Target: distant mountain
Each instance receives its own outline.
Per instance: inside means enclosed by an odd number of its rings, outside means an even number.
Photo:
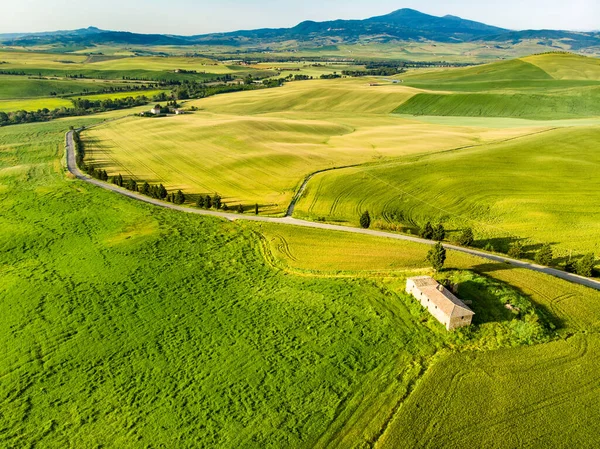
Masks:
[[[567,44],[574,50],[591,47],[600,47],[600,34],[596,32],[579,32],[552,30],[536,30],[514,31],[492,26],[450,15],[439,17],[430,15],[411,9],[400,9],[392,13],[363,20],[338,20],[321,22],[305,21],[291,28],[245,30],[233,32],[188,36],[153,34],[140,34],[118,31],[109,31],[91,27],[77,30],[27,34],[19,33],[0,35],[0,40],[4,45],[27,46],[39,45],[90,46],[105,44],[130,45],[227,45],[231,46],[252,45],[269,45],[292,41],[300,45],[320,46],[340,43],[414,41],[429,41],[455,43],[476,41],[506,43],[517,43],[523,40],[539,40],[541,44],[551,47],[559,48],[558,43]]]
[[[195,36],[191,37],[198,42],[219,40],[224,41],[254,40],[264,41],[307,40],[332,39],[347,42],[354,42],[366,39],[375,39],[380,41],[401,40],[421,40],[425,39],[443,42],[460,42],[467,41],[493,34],[498,34],[509,31],[504,29],[451,16],[439,17],[428,15],[412,9],[401,9],[390,14],[362,20],[340,20],[321,22],[305,21],[292,28],[286,29],[262,29]]]
[[[0,34],[0,40],[5,45],[25,46],[44,45],[54,45],[58,44],[69,45],[90,46],[104,44],[141,45],[190,45],[189,38],[158,34],[140,34],[127,32],[102,30],[95,27],[88,27],[88,28],[66,31],[46,32],[23,35],[20,35],[15,38],[4,38]]]

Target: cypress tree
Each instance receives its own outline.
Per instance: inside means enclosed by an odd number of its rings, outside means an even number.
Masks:
[[[474,237],[473,232],[471,228],[466,228],[461,234],[458,239],[457,243],[462,246],[470,246],[472,245],[474,241]]]
[[[208,195],[206,195],[205,198],[205,207],[206,209],[210,209],[212,206],[212,200],[210,196]]]
[[[442,244],[439,241],[429,252],[427,256],[427,261],[431,264],[433,268],[436,272],[442,270],[446,260],[446,250]]]
[[[421,229],[419,234],[421,238],[430,239],[432,239],[434,235],[434,230],[431,224],[432,223],[428,221],[422,229]]]
[[[225,203],[223,203],[222,206],[222,210],[224,211],[228,211],[229,209],[228,205]]]
[[[509,257],[517,259],[521,257],[523,252],[523,246],[521,242],[516,242],[511,244],[508,251],[508,255]]]
[[[167,197],[168,193],[165,187],[161,184],[160,183],[158,190],[158,194],[159,198],[164,200]]]
[[[543,265],[547,266],[551,264],[553,259],[553,252],[550,244],[544,244],[538,252],[535,257],[535,261],[540,264]]]
[[[149,186],[148,182],[144,182],[141,188],[140,193],[145,194],[143,195],[148,195],[150,192],[150,184]]]
[[[595,255],[592,253],[588,253],[581,259],[577,262],[576,267],[576,271],[578,275],[582,276],[591,277],[593,274],[595,262]]]
[[[259,206],[256,202],[255,207],[255,215],[259,215]]]
[[[244,206],[241,204],[239,204],[237,208],[237,212],[243,214],[244,212]]]
[[[436,241],[443,241],[445,238],[446,232],[444,227],[440,222],[433,230],[432,238]]]
[[[201,194],[198,198],[196,203],[197,207],[202,208],[206,207],[205,206],[205,197],[202,195]]]
[[[371,219],[370,215],[368,211],[366,211],[361,215],[360,220],[360,225],[363,229],[367,229],[369,228],[371,223]]]
[[[212,199],[212,203],[215,209],[221,209],[222,205],[222,200],[221,198],[216,192]]]
[[[185,197],[184,193],[180,190],[178,190],[174,196],[173,198],[173,202],[176,204],[180,205],[185,203]]]

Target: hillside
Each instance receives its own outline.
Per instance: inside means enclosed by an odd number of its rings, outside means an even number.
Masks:
[[[575,32],[556,30],[535,30],[513,31],[449,15],[439,17],[422,13],[412,9],[400,9],[389,14],[360,20],[337,20],[320,22],[304,21],[291,28],[273,28],[183,36],[156,34],[142,34],[102,30],[92,27],[77,30],[36,33],[17,33],[0,35],[0,42],[10,46],[35,46],[46,45],[90,47],[109,44],[151,46],[169,45],[178,46],[203,45],[220,45],[236,47],[249,46],[298,45],[307,44],[320,47],[343,43],[388,42],[419,42],[430,41],[444,43],[486,42],[490,43],[516,45],[524,41],[532,41],[549,48],[578,50],[600,47],[600,35],[595,32]]]

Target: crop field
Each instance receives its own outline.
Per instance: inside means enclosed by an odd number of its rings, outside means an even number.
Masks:
[[[448,448],[479,447],[495,448],[514,447],[551,447],[562,448],[599,446],[600,440],[596,428],[600,413],[597,402],[600,388],[597,354],[600,349],[600,341],[597,334],[575,336],[566,340],[534,347],[478,353],[454,354],[437,363],[424,377],[422,381],[398,412],[376,447],[381,448],[443,447]]]
[[[600,65],[597,60],[569,54],[546,54],[463,69],[426,71],[407,75],[404,80],[409,86],[436,91],[450,91],[443,93],[420,93],[398,107],[395,112],[403,114],[418,115],[450,116],[517,117],[540,120],[600,116],[600,109],[597,105],[600,97]]]
[[[217,76],[227,74],[235,74],[242,77],[249,73],[263,73],[270,74],[275,72],[264,72],[254,69],[237,65],[225,65],[209,59],[198,58],[144,56],[90,56],[75,54],[57,54],[38,52],[0,51],[1,70],[12,72],[24,72],[28,75],[58,76],[62,78],[65,74],[78,75],[84,75],[88,78],[121,80],[124,76],[130,79],[149,79],[153,80],[174,79],[182,80],[186,79],[209,80]],[[196,73],[174,73],[178,69]]]
[[[108,172],[184,190],[191,204],[197,194],[220,193],[229,206],[259,204],[261,214],[281,215],[306,176],[321,169],[309,182],[294,212],[301,217],[356,226],[360,212],[370,210],[374,227],[392,226],[410,233],[427,220],[444,222],[451,238],[466,225],[474,227],[478,245],[493,244],[497,250],[519,239],[530,256],[541,242],[553,243],[557,257],[600,250],[600,189],[599,120],[579,100],[572,103],[572,115],[548,114],[529,121],[515,111],[498,118],[488,112],[466,118],[448,115],[411,117],[396,112],[422,96],[499,95],[505,102],[510,95],[577,96],[596,89],[595,62],[566,55],[547,55],[459,70],[409,72],[402,84],[370,79],[319,80],[288,83],[284,87],[222,95],[186,102],[187,115],[150,118],[134,116],[145,108],[0,128],[0,447],[183,447],[254,448],[545,447],[596,447],[600,377],[595,356],[600,347],[600,292],[538,273],[449,250],[446,270],[434,274],[425,260],[429,245],[270,223],[234,222],[158,208],[98,188],[64,174],[64,134],[68,129],[120,119],[83,131],[87,162]],[[407,276],[430,274],[453,285],[476,313],[472,327],[448,332],[403,291]],[[105,72],[168,71],[213,64],[203,59],[35,54],[37,64],[53,72],[59,64],[103,67]],[[23,102],[43,101],[45,87],[41,87]],[[243,73],[251,67],[219,65],[220,69]],[[10,64],[26,64],[25,54],[16,53]],[[143,91],[113,95],[151,94]]]
[[[91,92],[113,87],[127,87],[131,84],[91,80],[63,80],[31,79],[21,76],[14,76],[0,75],[0,100],[17,99],[22,99],[38,97],[49,97],[52,92],[59,96],[64,95],[81,94],[87,92]]]
[[[5,112],[9,112],[21,110],[30,111],[38,111],[36,110],[47,108],[51,110],[57,108],[64,107],[68,108],[74,106],[70,100],[62,98],[46,97],[48,98],[33,98],[17,100],[0,100],[0,111]]]
[[[362,210],[370,210],[374,216],[393,220],[393,216],[400,217],[402,222],[418,226],[429,220],[445,222],[448,229],[475,227],[482,238],[509,238],[522,239],[531,243],[549,242],[556,245],[566,253],[570,250],[582,253],[599,250],[597,238],[600,232],[600,220],[595,205],[600,199],[597,195],[600,165],[596,145],[600,132],[598,127],[581,127],[551,130],[506,142],[428,156],[411,161],[339,170],[318,175],[309,182],[308,187],[295,209],[299,216],[325,217],[329,220],[345,220],[355,224]]]
[[[523,122],[518,126],[504,128],[439,126],[384,114],[413,94],[413,89],[391,84],[371,88],[365,81],[343,80],[338,82],[318,81],[294,82],[282,88],[223,95],[189,103],[185,106],[197,106],[201,111],[183,116],[157,119],[132,118],[86,131],[83,136],[87,146],[86,154],[92,164],[106,169],[110,175],[120,173],[141,180],[163,183],[169,189],[181,189],[188,194],[204,194],[218,192],[229,203],[259,204],[263,212],[279,214],[285,211],[296,189],[309,173],[322,169],[364,163],[380,163],[404,156],[441,151],[511,138],[544,129],[544,122]]]

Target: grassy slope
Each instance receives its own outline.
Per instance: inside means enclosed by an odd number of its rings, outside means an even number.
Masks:
[[[568,54],[547,54],[470,68],[409,74],[406,78],[407,85],[424,89],[453,91],[457,93],[422,93],[413,97],[398,107],[395,112],[414,115],[512,117],[520,117],[532,119],[553,119],[596,116],[600,115],[600,109],[597,105],[600,97],[600,66],[596,60]]]
[[[436,155],[402,163],[342,170],[319,175],[312,179],[296,208],[297,215],[356,221],[361,211],[368,210],[377,217],[390,217],[399,211],[405,224],[421,224],[428,220],[444,220],[448,228],[471,226],[477,228],[482,237],[500,237],[515,236],[537,242],[555,243],[564,251],[572,249],[578,252],[598,251],[599,216],[596,212],[599,185],[596,174],[600,168],[600,161],[595,150],[600,131],[597,127],[559,129],[503,143]]]
[[[125,87],[128,85],[124,83],[105,82],[89,80],[46,80],[30,79],[20,76],[12,76],[0,75],[0,100],[18,99],[22,99],[38,97],[48,97],[52,91],[59,95],[81,94],[87,91],[96,91],[112,87]]]
[[[87,131],[83,136],[88,142],[89,160],[104,167],[112,174],[120,172],[140,179],[164,183],[170,189],[181,189],[190,194],[219,192],[231,203],[261,204],[269,213],[280,213],[285,210],[295,190],[306,175],[322,168],[368,162],[379,162],[406,155],[427,153],[512,137],[530,132],[530,123],[522,123],[512,128],[476,127],[450,127],[425,124],[380,113],[391,110],[400,102],[412,95],[413,90],[393,85],[370,88],[364,81],[345,80],[337,82],[313,81],[291,83],[283,88],[219,96],[190,103],[200,108],[201,112],[184,116],[153,120],[136,118]]]
[[[419,360],[442,344],[442,338],[417,324],[407,306],[373,282],[295,277],[273,270],[264,261],[259,240],[234,224],[158,210],[76,182],[65,182],[57,157],[62,151],[62,131],[71,121],[9,127],[0,131],[0,201],[1,213],[0,254],[1,328],[0,441],[6,446],[83,447],[134,447],[175,443],[180,447],[310,447],[332,424],[339,428],[339,407],[356,417],[365,414],[365,438],[371,438],[379,429],[370,420],[386,418],[420,371]]]

